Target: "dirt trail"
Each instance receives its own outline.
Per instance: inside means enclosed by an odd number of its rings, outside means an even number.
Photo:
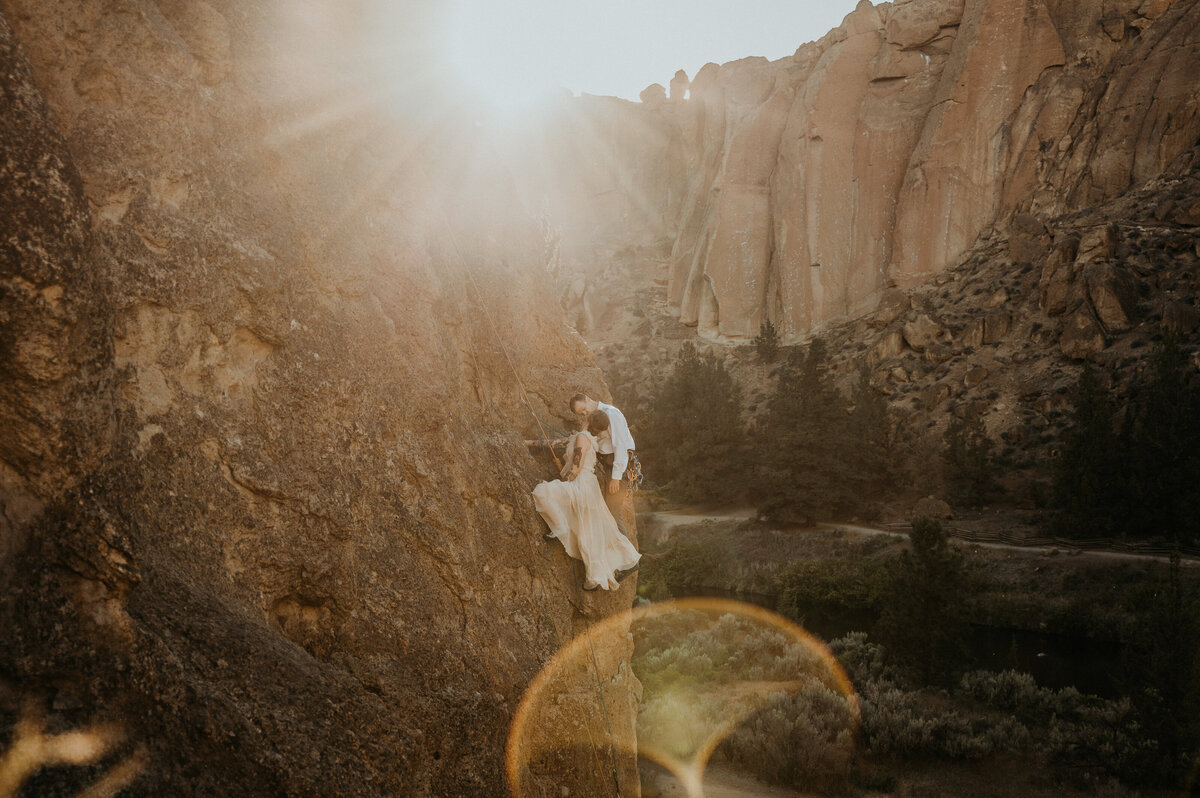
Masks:
[[[745,508],[704,512],[691,507],[669,510],[640,513],[638,518],[655,525],[669,536],[676,528],[708,521],[751,520],[757,515],[753,509]],[[1167,557],[1157,555],[1120,552],[1088,550],[1070,554],[1071,557],[1113,559],[1135,561],[1166,561]],[[1039,556],[1055,547],[1037,546],[1022,546],[999,543],[957,541],[958,545],[1010,551]],[[896,531],[849,524],[834,524],[820,523],[811,528],[823,530],[842,530],[862,535],[896,535],[905,533]],[[1200,560],[1183,556],[1180,563],[1184,567],[1200,567]]]

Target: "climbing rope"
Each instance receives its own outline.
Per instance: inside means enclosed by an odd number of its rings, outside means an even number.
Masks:
[[[533,418],[538,429],[540,441],[559,471],[564,467],[561,461],[547,442],[546,426],[536,413],[513,361],[499,334],[498,329],[489,311],[477,282],[458,244],[453,228],[447,215],[446,222],[450,240],[476,294],[478,304],[488,322],[495,340],[512,372],[523,402]]]
[[[489,311],[477,282],[460,248],[448,216],[443,209],[451,242],[475,292],[479,306],[493,333],[493,338],[500,348],[517,384],[522,400],[534,419],[543,446],[560,472],[562,468],[561,461],[548,444],[547,425],[538,417],[513,361],[499,334],[498,329]],[[592,637],[589,618],[583,606],[582,579],[576,577],[575,582],[578,604],[569,601],[580,613],[584,620],[598,696],[606,726],[608,736],[611,770],[617,798],[621,798],[620,781],[615,750],[614,736]],[[558,646],[562,648],[556,628],[551,624]],[[473,341],[471,353],[475,356]],[[539,612],[545,614],[539,603]],[[597,750],[592,746],[593,753]]]
[[[614,738],[611,722],[604,694],[590,626],[590,621],[586,612],[581,612],[585,625],[585,633],[588,643],[594,671],[596,675],[597,691],[605,722],[609,741],[610,756],[612,772],[617,798],[621,796],[620,782],[617,762],[615,753]],[[581,605],[583,600],[581,588],[583,577],[578,574],[580,563],[576,560],[574,569],[577,576],[575,582],[577,594]]]

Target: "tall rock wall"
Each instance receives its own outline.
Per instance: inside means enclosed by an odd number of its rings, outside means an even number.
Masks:
[[[584,627],[574,604],[598,617],[630,604],[633,580],[614,595],[580,599],[569,559],[544,542],[528,491],[547,470],[521,444],[536,432],[528,407],[561,426],[572,391],[607,394],[582,339],[565,326],[544,278],[543,235],[514,199],[516,187],[442,86],[421,73],[420,37],[387,43],[403,58],[389,79],[361,41],[386,3],[112,1],[0,2],[0,226],[0,505],[0,713],[6,742],[21,712],[43,714],[48,731],[114,722],[125,735],[94,769],[46,769],[29,786],[38,794],[73,794],[123,756],[145,764],[127,795],[500,795],[505,733],[525,687],[551,655]],[[603,691],[625,795],[636,794],[632,741],[636,689],[625,639],[597,644],[598,673],[583,671],[557,707],[560,722],[604,739],[595,693]],[[613,786],[608,755],[571,750],[550,762],[526,763],[533,784],[600,796]]]
[[[692,82],[689,97],[642,103],[642,116],[667,122],[679,131],[669,152],[684,167],[671,194],[686,199],[658,233],[674,247],[667,263],[649,263],[638,275],[645,285],[665,282],[667,306],[711,341],[753,338],[767,318],[791,341],[832,320],[858,316],[873,309],[887,287],[910,287],[954,265],[983,232],[1006,227],[1016,211],[1056,215],[1106,201],[1154,176],[1200,137],[1199,9],[1195,0],[911,0],[874,6],[864,0],[840,27],[778,62],[757,58],[703,67]],[[647,151],[662,152],[661,137],[647,144]]]

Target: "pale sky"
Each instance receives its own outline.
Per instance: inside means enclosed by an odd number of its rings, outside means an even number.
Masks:
[[[666,87],[677,69],[684,69],[691,78],[706,62],[722,63],[749,56],[764,56],[772,60],[791,55],[802,43],[819,39],[853,10],[857,0],[593,0],[452,0],[453,10],[446,16],[446,56],[462,81],[500,107],[522,105],[561,86],[577,93],[612,95],[634,100],[646,86],[657,82]]]

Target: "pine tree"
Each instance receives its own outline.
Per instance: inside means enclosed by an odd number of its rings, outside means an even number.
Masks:
[[[948,683],[956,675],[965,659],[968,606],[971,596],[970,582],[961,555],[949,546],[947,534],[939,522],[925,517],[913,520],[909,550],[904,552],[886,592],[877,632],[901,665],[923,684]]]
[[[952,497],[971,506],[980,506],[998,495],[1002,490],[996,478],[998,464],[992,453],[993,445],[980,418],[968,420],[953,418],[945,432],[944,475]]]
[[[843,450],[849,437],[845,400],[834,388],[828,372],[826,348],[822,338],[813,338],[806,355],[794,349],[783,367],[760,429],[759,450],[763,453],[765,479],[770,491],[760,511],[768,519],[786,522],[810,522],[818,517],[842,514],[853,508],[858,501],[850,474],[851,468]]]
[[[1132,495],[1138,498],[1136,525],[1148,536],[1160,535],[1182,543],[1200,539],[1200,391],[1190,383],[1186,356],[1176,339],[1169,336],[1157,349],[1152,359],[1153,375],[1136,404],[1134,430],[1132,436]]]
[[[719,359],[711,354],[701,355],[689,341],[681,349],[670,374],[659,387],[652,404],[651,423],[643,449],[647,468],[658,483],[668,482],[673,493],[686,501],[726,501],[738,498],[746,488],[744,431],[741,418],[740,389]]]
[[[855,485],[855,492],[861,499],[873,499],[882,497],[890,493],[892,480],[890,459],[889,428],[886,399],[871,387],[869,370],[864,362],[859,369],[858,379],[851,396],[846,455],[852,467],[849,477]]]
[[[760,333],[752,342],[759,357],[765,362],[774,362],[779,354],[780,345],[778,333],[773,323],[769,319],[763,321],[760,327]]]
[[[1180,560],[1176,553],[1165,577],[1160,579],[1146,605],[1135,608],[1140,621],[1132,635],[1125,653],[1125,669],[1133,698],[1149,737],[1157,743],[1152,761],[1147,762],[1145,768],[1150,779],[1177,783],[1191,769],[1200,745],[1200,599],[1184,583],[1180,570]]]
[[[1090,362],[1086,362],[1072,393],[1074,408],[1054,470],[1055,532],[1072,537],[1108,537],[1122,534],[1128,520],[1129,491],[1125,474],[1127,463],[1126,443],[1114,430],[1114,407],[1107,390],[1103,387]]]

